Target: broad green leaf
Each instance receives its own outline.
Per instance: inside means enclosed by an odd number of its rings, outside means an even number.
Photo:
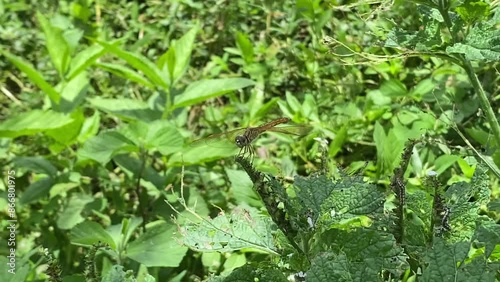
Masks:
[[[174,75],[176,64],[176,58],[175,47],[173,46],[169,48],[169,49],[166,53],[166,63],[168,74],[169,80],[172,85],[174,80]]]
[[[29,112],[23,113],[6,120],[0,124],[0,137],[6,137],[13,138],[25,135],[33,135],[37,133],[52,129],[56,129],[71,123],[74,120],[68,115],[67,115],[49,110],[45,111],[41,110],[33,110]]]
[[[139,150],[132,141],[127,138],[120,133],[115,131],[110,131],[99,134],[98,136],[89,139],[78,152],[78,156],[80,161],[87,160],[93,160],[103,165],[110,161],[113,156],[122,153],[135,151]]]
[[[188,86],[183,93],[175,97],[174,101],[173,108],[176,108],[188,106],[198,103],[202,102],[211,98],[217,97],[229,92],[240,89],[246,87],[254,85],[255,83],[254,81],[244,78],[226,78],[224,79],[217,79],[196,81]]]
[[[485,245],[485,254],[486,258],[490,257],[494,251],[496,247],[500,246],[500,225],[496,223],[491,219],[483,219],[482,221],[478,222],[476,232],[474,236],[475,241],[479,243]],[[493,209],[490,210],[493,211]]]
[[[465,262],[468,252],[471,247],[469,242],[449,243],[440,238],[435,238],[432,248],[427,251],[425,257],[426,266],[423,270],[422,275],[420,280],[424,282],[439,281],[495,281],[495,273],[499,268],[498,264],[487,263],[483,256],[477,257],[470,261]]]
[[[230,146],[226,148],[214,147],[207,145],[200,146],[188,146],[184,148],[184,152],[175,154],[170,157],[167,164],[177,166],[195,164],[228,158],[236,156],[240,149],[236,145]]]
[[[17,169],[25,169],[37,173],[45,174],[50,177],[55,178],[57,175],[57,168],[51,163],[47,160],[41,157],[17,157],[13,159],[13,163]]]
[[[0,52],[20,70],[36,85],[48,96],[54,105],[58,105],[60,100],[60,94],[43,78],[42,74],[37,71],[30,63],[21,58],[9,53],[9,52],[0,49]]]
[[[39,180],[30,184],[22,194],[21,198],[20,199],[20,203],[21,205],[25,205],[31,203],[49,195],[49,192],[52,187],[54,183],[54,179],[52,177],[48,177]]]
[[[93,64],[102,56],[106,53],[106,49],[97,44],[95,44],[85,49],[76,55],[71,62],[69,70],[67,74],[67,78],[69,81]]]
[[[80,74],[76,76],[72,79],[66,83],[62,84],[60,107],[59,106],[60,111],[66,113],[70,113],[83,102],[87,93],[89,85],[89,81],[86,72],[80,72]]]
[[[489,61],[496,62],[500,61],[500,51],[494,50],[487,48],[482,48],[469,45],[461,43],[457,43],[452,46],[446,47],[446,52],[452,54],[457,53],[465,55],[466,59],[470,60]]]
[[[253,63],[254,59],[254,52],[252,42],[251,42],[246,34],[241,32],[237,32],[236,35],[236,43],[241,52],[242,57],[243,57],[246,64],[250,64]]]
[[[60,229],[67,230],[72,228],[79,223],[83,222],[85,220],[82,216],[81,213],[84,209],[86,205],[94,200],[92,196],[85,194],[80,193],[76,193],[71,195],[71,196],[65,205],[63,209],[59,214],[57,221],[57,225]]]
[[[177,227],[174,225],[170,225],[164,222],[151,223],[147,231],[134,241],[129,244],[126,251],[126,255],[127,257],[147,266],[148,267],[178,267],[187,251],[187,248],[179,244],[179,241],[174,238],[178,237],[177,233]]]
[[[70,49],[60,29],[51,25],[51,23],[39,12],[37,12],[37,18],[45,34],[46,40],[46,45],[52,61],[60,76],[60,77],[64,77],[68,69],[71,60],[70,53]]]
[[[235,170],[226,168],[226,173],[228,178],[231,183],[232,190],[234,199],[240,204],[247,204],[254,207],[262,208],[262,202],[258,195],[253,188],[254,187],[253,183],[249,177],[244,171],[240,170]]]
[[[404,97],[408,95],[408,93],[406,89],[404,84],[400,81],[396,79],[389,79],[391,80],[384,81],[380,87],[380,90],[382,94],[387,96],[390,97],[396,98],[397,97]]]
[[[123,78],[127,80],[130,80],[138,83],[149,88],[154,89],[155,87],[156,86],[147,79],[137,72],[125,66],[117,64],[109,63],[96,63],[95,65],[107,71]]]
[[[161,71],[157,68],[155,64],[146,57],[137,53],[129,52],[124,50],[119,47],[113,45],[102,41],[96,41],[100,44],[106,48],[110,52],[114,54],[120,58],[124,60],[133,67],[140,71],[154,84],[162,88],[167,89],[168,87],[167,79],[163,76]]]
[[[487,3],[480,1],[463,1],[461,5],[455,8],[455,10],[460,17],[468,24],[472,24],[477,21],[484,19],[488,17],[490,13],[490,7]]]
[[[293,113],[302,113],[302,106],[296,97],[294,96],[289,92],[287,92],[286,95],[286,100],[289,106]]]
[[[99,224],[95,222],[91,221],[85,221],[75,226],[71,231],[70,235],[70,239],[71,243],[79,246],[90,247],[94,244],[101,242],[109,245],[111,249],[116,250],[116,245],[114,241],[108,232]]]
[[[442,155],[435,160],[434,164],[436,173],[439,175],[454,164],[459,158],[459,156],[453,155]]]
[[[178,40],[173,43],[173,45],[175,52],[175,69],[173,73],[173,77],[171,77],[171,83],[176,83],[180,79],[187,69],[189,65],[190,58],[194,47],[194,42],[199,29],[199,24],[195,24],[187,33]]]
[[[314,8],[314,1],[308,0],[297,0],[296,3],[296,7],[297,13],[310,20],[314,20],[315,19]]]
[[[193,249],[199,251],[210,251],[227,252],[250,248],[261,250],[267,253],[277,255],[277,250],[274,245],[271,225],[272,221],[268,216],[261,214],[256,208],[240,208],[235,209],[229,214],[225,214],[221,211],[215,218],[209,219],[204,219],[197,223],[188,223],[181,227],[181,233],[183,244]]]
[[[163,120],[157,120],[150,123],[137,122],[127,127],[120,129],[121,133],[136,144],[136,146],[149,150],[156,150],[165,155],[169,155],[176,152],[180,152],[182,150],[183,142],[183,138],[178,129],[174,126]]]
[[[143,167],[143,162],[138,158],[123,154],[124,155],[118,155],[113,157],[113,161],[121,168],[126,172],[130,172],[131,177],[137,178],[139,176],[141,177],[141,181],[148,181],[159,191],[163,190],[167,185],[167,181],[166,177],[158,173],[153,167],[149,166]],[[142,186],[146,186],[143,182]]]
[[[85,118],[84,122],[81,128],[78,138],[78,142],[82,143],[86,141],[88,139],[95,136],[98,132],[100,124],[100,115],[99,111],[95,111],[93,115],[90,117]]]
[[[145,122],[149,122],[161,119],[162,112],[151,109],[149,105],[146,102],[142,101],[125,98],[117,99],[110,99],[97,97],[87,99],[92,105],[101,110],[125,119],[132,120],[140,120]]]

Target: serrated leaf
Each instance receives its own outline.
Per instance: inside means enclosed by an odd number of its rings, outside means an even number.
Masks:
[[[273,268],[261,267],[257,268],[251,265],[246,265],[241,267],[237,268],[233,271],[226,277],[221,281],[225,281],[229,282],[233,281],[244,282],[266,281],[279,282],[285,282],[289,281],[283,274],[281,270]]]
[[[222,212],[216,217],[212,219],[203,220],[198,223],[191,223],[181,227],[182,243],[194,250],[203,251],[211,251],[226,252],[240,250],[246,248],[251,248],[258,249],[271,254],[277,254],[277,250],[273,243],[273,237],[271,231],[271,221],[269,217],[261,214],[254,208],[235,208],[229,216]]]
[[[204,80],[197,81],[191,84],[187,87],[183,93],[175,97],[174,101],[173,108],[176,108],[188,106],[207,100],[211,98],[217,97],[232,91],[240,89],[246,87],[254,85],[256,83],[254,81],[244,78],[226,78],[222,79],[218,79]]]
[[[446,50],[447,53],[453,54],[457,53],[465,55],[466,59],[470,60],[491,61],[495,62],[500,60],[500,52],[495,50],[478,48],[473,46],[460,43],[457,43],[452,46],[447,47]]]
[[[182,246],[176,238],[175,232],[177,229],[175,225],[169,225],[163,222],[150,227],[147,231],[134,241],[129,244],[126,251],[126,256],[131,259],[143,264],[148,267],[177,267],[182,260],[187,251],[186,247]]]

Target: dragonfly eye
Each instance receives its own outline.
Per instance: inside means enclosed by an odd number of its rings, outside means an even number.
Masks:
[[[247,142],[246,143],[246,139],[245,136],[241,135],[239,135],[235,137],[235,142],[237,146],[241,148],[245,146]]]

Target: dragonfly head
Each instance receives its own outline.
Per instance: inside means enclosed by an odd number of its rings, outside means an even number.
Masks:
[[[248,143],[249,143],[247,138],[245,138],[247,137],[243,135],[239,135],[235,137],[235,142],[238,147],[241,148],[248,145]]]

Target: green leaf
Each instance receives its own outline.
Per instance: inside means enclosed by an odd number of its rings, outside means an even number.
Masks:
[[[54,105],[58,105],[60,100],[60,95],[43,77],[30,63],[26,61],[21,58],[9,53],[9,52],[0,49],[0,52],[20,70],[27,75],[29,79],[43,91],[49,97],[51,101]]]
[[[408,258],[404,253],[402,247],[396,245],[395,239],[392,235],[376,230],[358,228],[353,231],[343,231],[333,230],[326,234],[321,239],[324,244],[328,244],[334,248],[329,251],[320,253],[313,258],[311,262],[311,268],[307,273],[308,281],[336,281],[343,280],[342,277],[351,277],[352,281],[380,281],[380,272],[390,272],[395,277],[399,277],[409,266],[406,261]]]
[[[60,77],[64,77],[68,69],[71,58],[70,57],[70,49],[60,29],[53,26],[50,23],[40,12],[37,12],[37,18],[45,34],[46,40],[46,45],[52,61],[60,76]]]
[[[476,232],[474,236],[475,241],[479,243],[485,245],[485,254],[486,258],[489,258],[497,246],[500,246],[500,224],[495,223],[492,219],[483,220],[478,222]]]
[[[111,44],[101,41],[96,41],[100,44],[106,48],[110,52],[114,54],[125,61],[132,66],[143,73],[152,83],[166,90],[168,87],[167,78],[163,77],[162,73],[156,66],[156,65],[147,58],[137,53],[129,52]]]
[[[314,20],[315,17],[314,12],[314,6],[313,1],[309,0],[297,0],[296,3],[296,7],[297,13],[301,15],[310,20]]]
[[[389,79],[391,80],[384,81],[380,87],[380,89],[381,93],[389,97],[394,97],[392,98],[400,97],[404,97],[408,95],[408,93],[406,89],[404,84],[400,81],[396,79]]]
[[[115,131],[110,131],[99,134],[97,137],[90,138],[78,152],[78,156],[80,161],[85,160],[93,160],[103,165],[109,162],[114,155],[121,153],[135,151],[139,150],[132,141],[127,138],[120,133]]]
[[[174,75],[176,64],[176,55],[174,46],[172,46],[166,53],[166,62],[169,79],[169,80],[172,85],[172,81],[174,81]]]
[[[221,281],[229,281],[248,282],[263,281],[284,282],[291,281],[286,278],[281,270],[275,268],[271,268],[271,265],[267,266],[261,266],[257,267],[248,264],[241,267],[237,268],[233,271],[226,277]],[[209,282],[214,282],[213,280]]]
[[[133,276],[124,271],[124,267],[121,265],[112,265],[107,272],[102,278],[101,282],[115,282],[119,281],[124,282],[134,282],[137,280]]]
[[[273,236],[271,232],[271,220],[268,216],[262,215],[256,208],[235,208],[229,216],[221,212],[214,219],[204,219],[200,222],[196,223],[189,223],[181,228],[182,242],[187,246],[192,249],[199,251],[210,251],[227,252],[239,250],[246,248],[254,248],[272,254],[277,254],[277,250],[273,242]]]
[[[131,156],[125,155],[118,155],[113,158],[114,163],[121,167],[125,172],[133,173],[133,176],[136,178],[140,176],[142,180],[148,181],[154,185],[158,191],[163,190],[167,184],[167,180],[165,176],[160,175],[155,169],[150,166],[143,167],[143,164],[141,160]]]
[[[109,72],[128,80],[136,82],[143,86],[153,89],[155,88],[155,85],[152,83],[147,79],[137,72],[133,70],[122,65],[110,63],[96,63],[95,65]]]
[[[93,115],[91,117],[87,117],[84,121],[79,134],[78,137],[78,142],[82,143],[89,139],[97,134],[99,129],[100,123],[100,115],[98,111],[95,111]]]
[[[136,240],[129,244],[126,250],[126,256],[148,267],[178,267],[187,251],[187,248],[179,244],[178,240],[176,240],[176,231],[177,229],[175,225],[169,225],[164,222],[151,223],[147,231]]]
[[[233,189],[233,196],[236,201],[240,204],[247,204],[254,207],[262,207],[262,202],[259,196],[253,188],[253,183],[247,174],[243,171],[239,170],[235,170],[226,168],[226,173]]]
[[[199,24],[197,24],[192,28],[183,36],[172,44],[175,51],[175,68],[173,74],[171,78],[171,83],[176,83],[180,79],[187,69],[189,65],[190,58],[194,47],[194,42],[199,29]]]
[[[48,177],[39,180],[30,184],[26,189],[22,195],[20,199],[20,204],[22,205],[26,205],[30,203],[34,202],[48,195],[50,190],[52,187],[54,183],[54,179],[52,177]]]
[[[89,195],[81,193],[76,193],[71,195],[71,196],[65,205],[63,209],[59,214],[57,221],[57,225],[60,229],[67,230],[72,228],[79,223],[83,222],[85,220],[82,216],[81,213],[84,209],[87,204],[93,202],[93,197]]]
[[[291,94],[288,91],[286,94],[286,100],[289,106],[293,113],[302,113],[302,106],[296,97]]]
[[[483,19],[487,18],[490,13],[490,5],[482,1],[473,1],[469,0],[464,2],[459,6],[454,9],[460,17],[468,24],[470,25],[476,21],[479,21]]]
[[[124,98],[118,99],[110,99],[98,97],[87,99],[92,105],[101,110],[117,116],[127,120],[140,120],[146,122],[150,122],[156,120],[161,119],[162,112],[151,109],[149,105],[146,102],[142,101]]]
[[[106,49],[99,45],[95,44],[85,49],[76,55],[71,62],[69,70],[67,74],[67,79],[70,80],[81,73],[81,72],[85,70],[91,65],[95,63],[95,61],[106,53]]]
[[[460,43],[457,43],[452,46],[447,47],[446,50],[447,53],[453,54],[457,53],[465,55],[466,59],[471,60],[487,61],[491,61],[495,62],[500,61],[500,51],[495,51],[495,50],[479,48],[474,46],[469,45]]]
[[[46,174],[47,176],[55,178],[58,172],[56,167],[52,163],[45,159],[41,157],[17,157],[13,159],[13,163],[16,168],[23,168],[36,173]]]
[[[73,182],[68,182],[64,183],[56,183],[50,190],[50,198],[53,198],[60,195],[64,197],[65,193],[66,193],[74,188],[78,187],[82,184],[81,183]]]
[[[4,121],[0,125],[0,137],[6,137],[13,138],[25,135],[31,135],[51,129],[56,129],[71,123],[74,120],[68,115],[67,115],[49,110],[45,111],[41,110],[32,110],[32,111],[20,114]]]
[[[174,102],[173,108],[176,108],[188,106],[204,101],[208,99],[220,96],[226,93],[246,87],[251,86],[255,84],[255,82],[251,80],[243,78],[227,78],[223,79],[217,79],[196,81],[188,86],[183,93],[175,97]]]
[[[439,175],[454,164],[460,157],[455,155],[442,155],[435,160],[434,164],[436,173]]]
[[[127,127],[120,129],[120,131],[125,136],[131,140],[138,146],[152,151],[157,150],[164,155],[169,155],[176,152],[180,152],[182,150],[183,142],[183,138],[178,129],[172,125],[163,120],[157,120],[149,124],[141,122],[134,123]]]
[[[237,32],[236,35],[236,43],[241,52],[241,54],[246,64],[250,64],[254,62],[254,51],[252,43],[246,34],[241,32]]]
[[[227,147],[228,148],[214,147],[209,145],[197,146],[190,146],[186,147],[182,153],[174,154],[170,158],[167,164],[176,166],[193,164],[197,164],[205,162],[209,162],[222,159],[236,156],[236,155],[240,149],[234,144]]]
[[[59,145],[63,145],[66,146],[75,143],[78,136],[80,132],[82,125],[86,118],[83,115],[83,110],[79,110],[71,113],[71,118],[73,118],[73,122],[61,127],[55,129],[47,130],[46,135],[51,137],[59,143]]]
[[[469,242],[459,242],[454,244],[445,242],[442,238],[435,238],[432,248],[427,251],[425,258],[426,266],[423,270],[421,278],[422,282],[433,281],[494,281],[496,272],[500,267],[500,265],[487,262],[483,256],[477,257],[471,261],[464,262],[471,247]]]
[[[71,243],[79,246],[90,247],[94,244],[101,242],[109,245],[111,249],[116,250],[116,245],[114,241],[110,235],[107,231],[103,229],[101,225],[95,222],[91,221],[85,221],[75,226],[71,231],[70,235],[70,239]]]
[[[62,90],[60,91],[61,95],[60,108],[59,106],[60,111],[66,113],[70,113],[83,102],[88,90],[89,85],[89,81],[86,72],[80,72],[80,74],[76,76],[72,79],[66,83],[62,85]]]

